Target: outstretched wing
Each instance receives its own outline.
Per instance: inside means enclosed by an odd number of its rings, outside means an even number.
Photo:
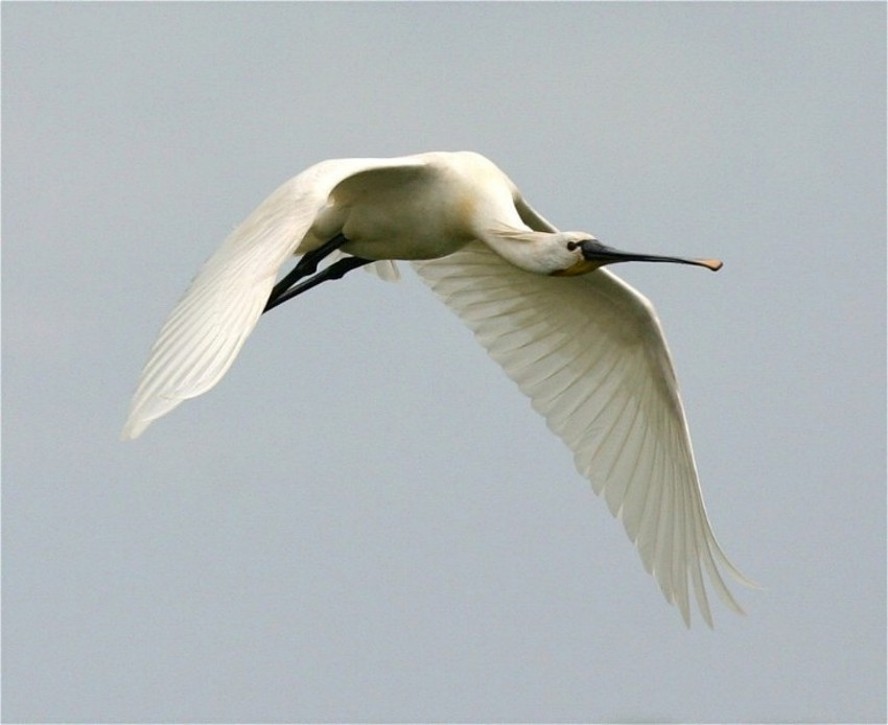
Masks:
[[[705,511],[686,423],[668,350],[653,308],[643,296],[604,269],[578,277],[549,277],[533,274],[514,267],[477,241],[445,258],[413,263],[421,277],[474,332],[478,340],[526,395],[554,432],[572,449],[578,470],[588,478],[635,543],[647,571],[654,575],[668,601],[677,605],[686,623],[690,624],[689,581],[704,619],[713,625],[701,569],[705,569],[712,585],[732,610],[743,612],[723,581],[720,567],[745,584],[751,584],[729,561],[715,539]],[[534,226],[552,226],[536,214]],[[525,204],[525,221],[535,213]]]
[[[200,395],[214,386],[227,371],[260,317],[280,267],[293,254],[334,187],[343,180],[359,172],[374,168],[424,165],[422,156],[391,159],[346,159],[325,161],[315,165],[280,186],[237,228],[205,263],[163,326],[143,370],[121,438],[130,439],[138,437],[150,423],[169,412],[184,400]],[[382,262],[381,276],[390,278],[395,273],[391,263]]]

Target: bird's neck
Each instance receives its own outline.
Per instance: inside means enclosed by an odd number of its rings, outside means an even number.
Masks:
[[[559,273],[576,263],[576,253],[568,250],[566,240],[561,232],[544,232],[505,226],[498,226],[486,230],[481,239],[504,259],[520,268],[533,273],[549,275]]]

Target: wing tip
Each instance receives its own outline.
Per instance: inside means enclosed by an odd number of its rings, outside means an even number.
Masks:
[[[121,431],[120,436],[120,441],[129,441],[138,438],[150,424],[152,420],[146,420],[130,416]]]
[[[185,398],[181,397],[162,397],[158,395],[142,395],[136,394],[128,417],[120,433],[120,440],[127,441],[136,439],[154,422],[176,408]]]

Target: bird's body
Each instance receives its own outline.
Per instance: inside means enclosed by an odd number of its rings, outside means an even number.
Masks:
[[[303,253],[319,247],[341,232],[349,241],[340,251],[359,257],[376,260],[385,259],[415,260],[443,257],[457,250],[473,239],[472,200],[476,195],[478,180],[464,173],[465,159],[448,167],[441,163],[435,154],[427,154],[420,165],[405,164],[395,167],[375,167],[348,177],[335,186],[326,205],[320,209],[311,228],[296,252]],[[410,188],[409,196],[402,193],[403,188]]]
[[[533,231],[521,217],[516,201],[521,199],[518,190],[507,176],[487,158],[472,152],[433,152],[399,159],[356,159],[369,167],[344,178],[333,187],[326,203],[317,212],[312,225],[294,253],[303,254],[316,249],[340,233],[350,241],[340,249],[344,253],[372,260],[424,260],[447,256],[474,240],[483,241],[515,264],[530,271],[545,273],[559,271],[559,262],[576,258],[558,245],[562,257],[551,260],[526,244],[517,246],[509,239],[500,241],[502,234]]]
[[[262,313],[323,281],[340,277],[353,268],[372,263],[382,277],[393,276],[393,260],[411,260],[423,278],[475,332],[477,337],[574,452],[576,465],[619,518],[666,596],[689,622],[689,582],[705,620],[712,624],[701,570],[732,609],[741,611],[723,581],[718,568],[749,584],[723,554],[713,535],[704,508],[678,388],[663,335],[650,302],[600,266],[619,261],[667,261],[719,268],[716,260],[691,260],[616,252],[584,232],[559,232],[524,200],[514,183],[493,163],[475,152],[437,152],[390,159],[343,159],[319,162],[281,186],[242,223],[203,267],[164,326],[144,370],[122,437],[135,438],[151,423],[184,400],[207,391],[224,375]],[[274,280],[281,266],[294,254],[303,256],[296,268],[276,285]],[[325,257],[339,260],[318,272],[318,265]]]

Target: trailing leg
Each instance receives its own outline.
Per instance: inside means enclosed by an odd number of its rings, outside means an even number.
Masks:
[[[341,247],[349,241],[343,234],[339,233],[335,237],[316,249],[304,254],[295,267],[276,284],[272,290],[265,311],[278,304],[277,298],[286,291],[298,281],[315,273],[320,262],[326,257]]]
[[[338,261],[311,277],[277,294],[273,292],[263,312],[267,312],[271,309],[325,281],[339,279],[351,270],[375,261],[351,256]]]

